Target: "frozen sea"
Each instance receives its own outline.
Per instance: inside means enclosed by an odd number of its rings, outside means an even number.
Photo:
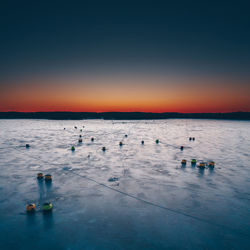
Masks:
[[[172,119],[168,120],[126,121],[91,120],[66,121],[40,120],[0,120],[0,249],[213,249],[250,249],[250,121],[197,120]],[[215,168],[202,170],[189,164],[192,158],[202,161],[214,160]],[[36,179],[37,172],[52,173],[53,180],[50,185]],[[39,207],[45,201],[52,201],[54,208],[51,214],[43,214]],[[36,213],[32,215],[25,213],[25,205],[33,201],[37,207]],[[184,168],[180,163],[182,159],[187,159],[187,164]],[[78,143],[79,135],[82,135],[83,143]],[[75,152],[70,151],[73,144],[76,148]],[[195,141],[189,141],[189,137],[195,137]],[[124,143],[123,147],[118,146],[120,141]],[[103,146],[107,148],[106,152],[101,151]],[[30,143],[30,149],[24,146]],[[154,143],[159,138],[159,144]],[[183,144],[184,150],[179,149]]]

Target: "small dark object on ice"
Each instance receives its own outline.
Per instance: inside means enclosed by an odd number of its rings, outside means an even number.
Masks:
[[[197,159],[192,159],[191,161],[191,165],[195,166],[197,161],[195,160]]]
[[[51,182],[52,180],[52,175],[50,174],[46,174],[45,177],[45,182]]]
[[[27,204],[26,207],[26,212],[29,213],[34,213],[36,209],[35,203],[29,203],[31,204]]]
[[[182,165],[185,166],[187,162],[184,158],[181,162]]]
[[[204,162],[200,162],[200,163],[197,167],[201,169],[205,169],[206,163]]]
[[[44,178],[43,173],[38,173],[37,175],[37,179],[40,180]]]
[[[213,168],[214,168],[215,164],[213,161],[209,161],[208,163],[208,167]]]
[[[108,180],[109,182],[113,182],[118,181],[118,177],[110,177]]]
[[[47,202],[43,204],[42,207],[42,211],[45,213],[51,212],[53,208],[53,206],[51,202]]]

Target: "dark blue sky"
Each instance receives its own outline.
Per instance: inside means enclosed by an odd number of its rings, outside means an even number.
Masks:
[[[13,1],[6,2],[1,4],[1,34],[0,59],[2,76],[12,76],[18,73],[29,73],[70,69],[87,70],[98,68],[109,68],[114,69],[119,68],[128,70],[138,68],[165,70],[177,70],[229,74],[244,76],[249,74],[250,59],[250,34],[249,30],[250,24],[249,5],[248,1],[128,1]]]

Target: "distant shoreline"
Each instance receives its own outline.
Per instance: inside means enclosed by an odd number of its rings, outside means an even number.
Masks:
[[[103,112],[99,113],[93,112],[0,112],[0,119],[38,119],[61,120],[74,120],[93,119],[116,120],[145,120],[168,119],[210,119],[233,120],[250,120],[250,112],[241,112],[219,113],[179,113],[175,112],[159,113],[135,112]]]

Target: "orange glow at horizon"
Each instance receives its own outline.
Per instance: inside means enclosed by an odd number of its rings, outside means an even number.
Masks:
[[[224,82],[208,79],[182,79],[164,78],[160,77],[156,78],[130,78],[126,77],[120,78],[100,78],[66,79],[32,79],[15,83],[11,83],[1,88],[0,97],[0,111],[20,111],[24,112],[47,111],[64,111],[87,112],[106,112],[111,111],[130,112],[134,111],[149,112],[181,112],[185,113],[192,112],[221,112],[244,111],[250,111],[250,102],[248,96],[250,89],[249,85],[243,83],[239,89],[236,83]]]

